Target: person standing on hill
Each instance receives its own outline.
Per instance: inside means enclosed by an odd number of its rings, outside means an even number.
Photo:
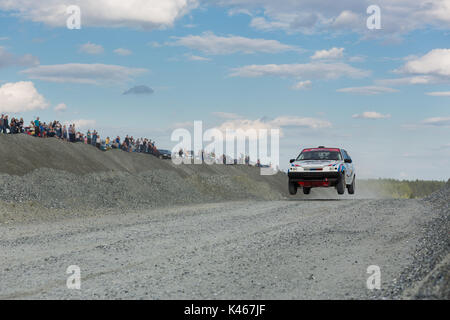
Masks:
[[[0,120],[0,133],[3,132],[4,117],[4,116],[2,113]]]
[[[69,140],[68,138],[69,142],[72,142],[72,126],[70,123],[68,130],[68,134]]]
[[[68,132],[67,131],[67,127],[68,126],[64,125],[62,130],[63,136],[63,140],[66,141],[67,141]]]
[[[7,129],[10,129],[8,119],[8,115],[5,115],[4,119],[3,120],[3,133],[7,134],[5,133],[7,133]]]
[[[96,146],[97,140],[97,135],[98,135],[96,131],[97,130],[94,130],[92,136],[92,145],[95,146]]]
[[[38,116],[34,122],[35,131],[35,135],[36,137],[40,136],[40,121]]]

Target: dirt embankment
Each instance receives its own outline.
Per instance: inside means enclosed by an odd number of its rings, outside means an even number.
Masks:
[[[287,186],[287,177],[283,172],[272,176],[262,176],[258,168],[242,165],[175,165],[169,160],[161,160],[148,154],[128,153],[118,150],[103,152],[89,145],[69,143],[50,138],[42,139],[21,135],[0,135],[0,147],[4,152],[0,152],[0,201],[11,207],[9,211],[13,211],[16,206],[24,206],[30,210],[35,208],[83,210],[105,208],[133,209],[234,200],[276,200],[285,197]]]

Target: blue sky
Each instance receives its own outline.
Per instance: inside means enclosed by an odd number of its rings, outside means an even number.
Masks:
[[[0,0],[0,111],[29,121],[38,115],[44,120],[76,121],[86,129],[95,127],[104,136],[125,135],[144,136],[154,139],[160,147],[171,148],[170,134],[176,127],[188,127],[195,120],[202,120],[207,127],[234,125],[274,126],[282,130],[280,153],[281,167],[287,167],[289,158],[294,158],[303,147],[321,145],[345,147],[354,159],[361,178],[389,177],[403,179],[450,179],[450,50],[448,45],[450,32],[450,1],[379,1],[382,30],[369,30],[366,26],[368,1],[293,1],[239,0],[221,1],[165,0],[135,1],[133,6],[113,0],[94,4],[84,0],[71,1],[81,9],[81,30],[69,30],[66,26],[66,2],[53,0],[36,1],[20,0],[13,2]],[[134,86],[147,86],[153,90],[148,94],[122,94]]]

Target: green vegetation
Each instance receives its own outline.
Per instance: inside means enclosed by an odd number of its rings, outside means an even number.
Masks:
[[[444,187],[446,181],[430,181],[420,180],[410,181],[406,180],[384,179],[371,179],[367,180],[360,180],[359,185],[364,187],[377,193],[382,197],[403,198],[422,198],[427,196],[434,192],[439,190]]]

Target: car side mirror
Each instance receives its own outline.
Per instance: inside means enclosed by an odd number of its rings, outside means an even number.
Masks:
[[[295,160],[296,159],[290,159],[290,163],[293,163]]]
[[[344,162],[347,163],[352,163],[352,160],[350,159],[345,159]]]

